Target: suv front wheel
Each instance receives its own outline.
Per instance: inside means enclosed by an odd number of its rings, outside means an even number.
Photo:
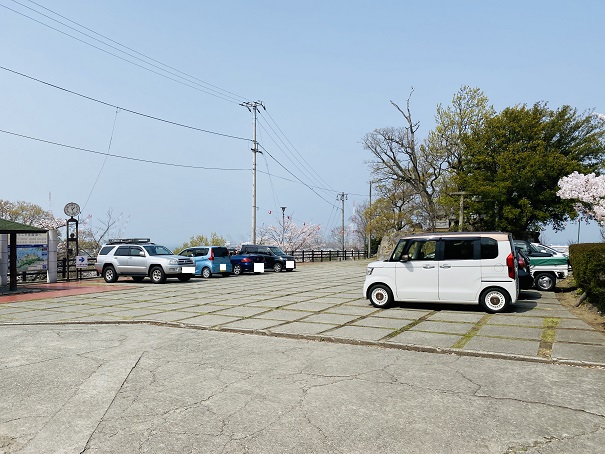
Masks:
[[[107,283],[113,283],[117,281],[118,280],[118,276],[113,267],[114,266],[108,266],[103,269],[103,270],[102,274],[104,279]]]
[[[165,282],[166,281],[166,277],[165,273],[161,267],[159,266],[154,266],[150,271],[150,275],[151,279],[154,284],[161,284]]]

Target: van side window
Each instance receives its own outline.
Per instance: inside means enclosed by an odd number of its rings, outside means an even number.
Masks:
[[[498,243],[495,239],[487,237],[481,237],[481,259],[492,259],[498,257]]]
[[[428,241],[422,240],[420,241],[412,240],[408,249],[408,253],[410,260],[435,260],[436,241],[432,240]]]
[[[459,239],[444,239],[444,255],[443,260],[474,260],[474,247],[475,239],[470,239],[466,240],[457,238]]]

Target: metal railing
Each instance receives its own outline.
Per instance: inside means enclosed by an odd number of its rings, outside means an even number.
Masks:
[[[346,251],[338,250],[303,250],[301,251],[297,251],[285,252],[288,254],[293,256],[297,262],[318,262],[331,261],[354,260],[367,259],[367,252],[364,250],[344,250]]]
[[[95,269],[94,266],[96,260],[93,258],[88,258],[88,266],[83,268],[77,268],[75,258],[68,261],[65,257],[57,260],[57,279],[61,281],[66,280],[74,280],[98,277],[98,274]],[[37,270],[35,271],[22,271],[17,274],[17,282],[23,283],[27,282],[46,281],[47,277],[47,270]],[[10,271],[7,276],[10,278]]]

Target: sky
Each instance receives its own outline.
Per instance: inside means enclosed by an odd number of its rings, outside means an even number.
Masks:
[[[253,114],[241,103],[262,101],[257,118],[257,137],[262,153],[257,153],[257,229],[281,222],[282,211],[296,223],[321,225],[323,233],[340,226],[343,192],[346,224],[357,205],[368,201],[370,153],[361,146],[362,137],[378,128],[403,125],[401,117],[390,101],[404,105],[413,89],[409,104],[422,140],[434,126],[437,105],[449,106],[455,93],[464,85],[481,89],[497,111],[516,105],[545,101],[553,109],[568,104],[582,111],[605,112],[603,23],[605,3],[599,0],[576,2],[549,0],[489,2],[479,0],[439,1],[251,1],[57,0],[0,0],[0,199],[35,203],[63,218],[64,204],[75,201],[82,209],[80,220],[99,228],[110,212],[122,237],[144,237],[173,248],[195,235],[217,233],[234,245],[251,239],[252,214]],[[571,222],[564,232],[544,231],[544,244],[567,244],[578,240],[578,222]],[[580,242],[601,241],[598,227],[594,224],[580,224]]]

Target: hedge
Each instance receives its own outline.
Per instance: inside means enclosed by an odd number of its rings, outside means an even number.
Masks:
[[[569,248],[569,258],[575,280],[578,285],[587,295],[590,302],[603,311],[605,308],[605,243],[583,243],[581,244],[572,244]]]

